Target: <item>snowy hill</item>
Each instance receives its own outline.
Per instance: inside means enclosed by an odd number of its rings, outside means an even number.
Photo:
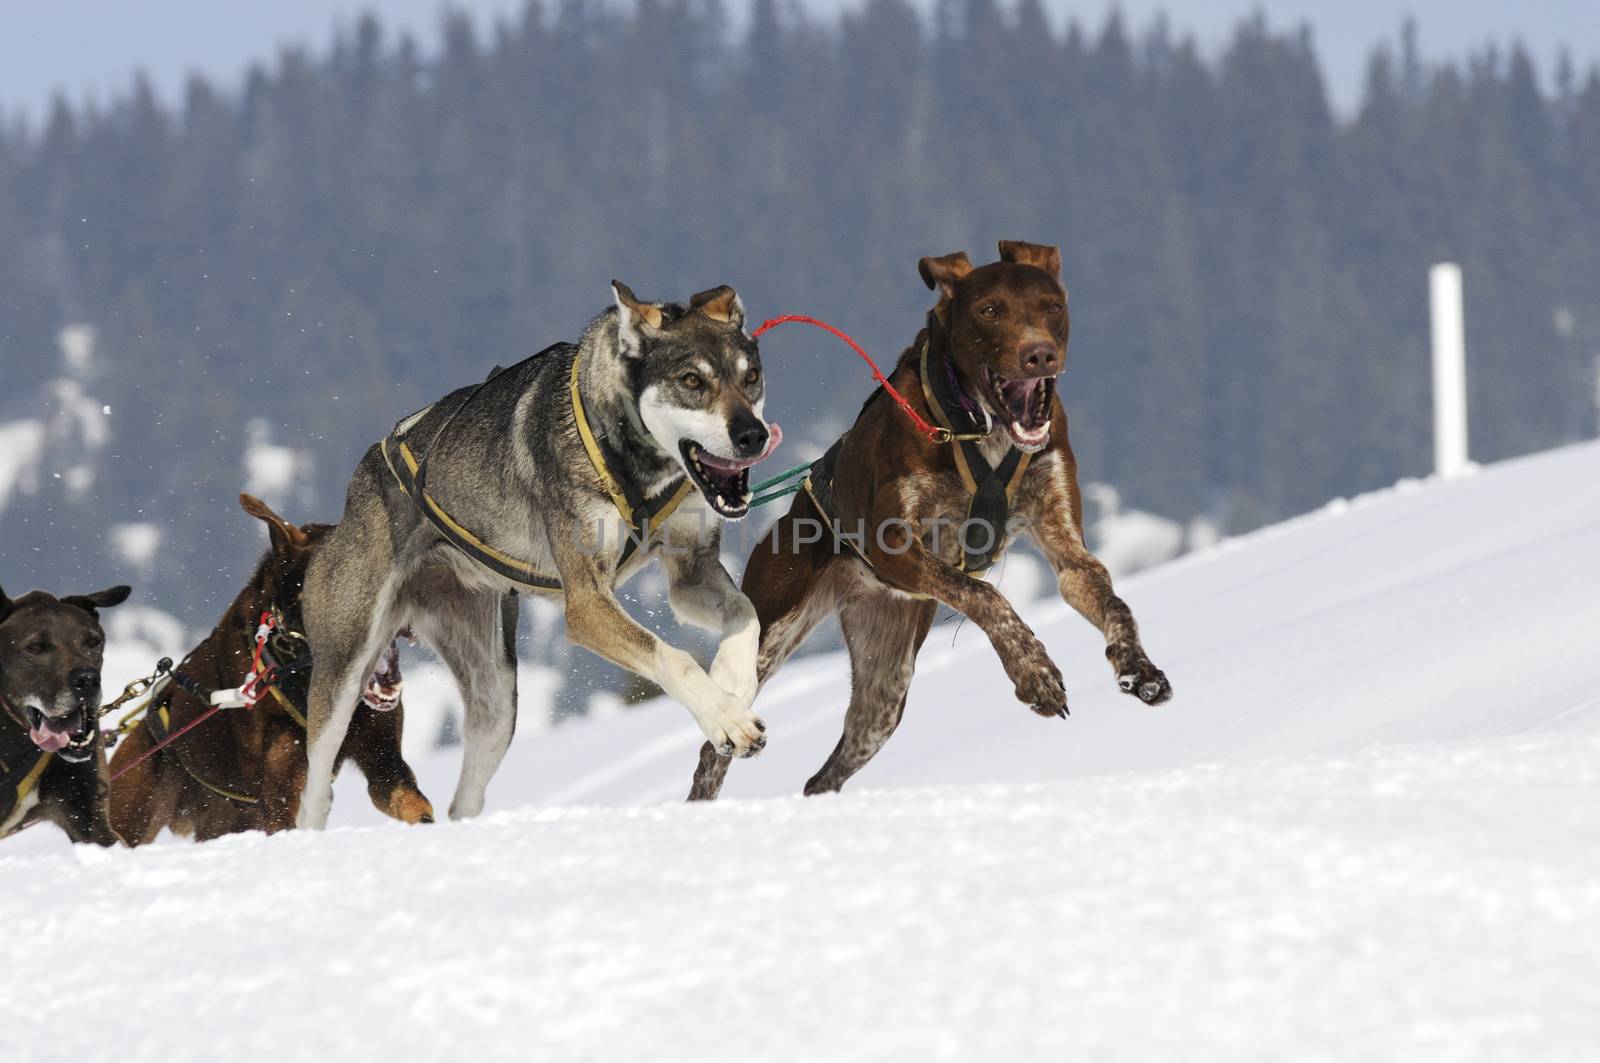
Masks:
[[[664,703],[594,721],[524,730],[490,792],[491,814],[476,823],[409,829],[377,822],[354,778],[340,784],[332,832],[114,852],[74,850],[39,830],[0,847],[0,910],[26,993],[8,1013],[7,1040],[27,1059],[459,1059],[1572,1059],[1600,1057],[1600,629],[1600,445],[1587,445],[1493,467],[1458,483],[1404,486],[1236,541],[1120,582],[1178,695],[1155,711],[1117,694],[1092,630],[1056,602],[1023,610],[1066,672],[1072,719],[1045,722],[1015,704],[981,633],[944,625],[929,638],[900,733],[842,796],[807,800],[792,796],[836,740],[848,680],[836,655],[785,669],[759,702],[772,742],[760,759],[735,765],[723,803],[681,806],[700,739],[682,708]],[[424,788],[443,805],[453,784],[455,757],[438,753],[420,763]]]
[[[1593,727],[1600,722],[1600,490],[1600,445],[1586,445],[1489,468],[1468,480],[1442,485],[1407,484],[1239,539],[1117,583],[1142,624],[1147,649],[1176,685],[1172,704],[1151,710],[1116,691],[1098,634],[1058,600],[1042,600],[1022,610],[1064,670],[1072,715],[1068,721],[1039,719],[1015,702],[991,647],[973,624],[936,627],[921,655],[904,722],[885,750],[850,783],[850,791],[890,786],[1036,781],[1306,754],[1343,753],[1393,743],[1461,740]],[[568,726],[517,744],[490,792],[491,808],[524,803],[620,803],[677,799],[686,794],[701,737],[683,708],[663,702],[598,723]],[[772,738],[759,759],[734,765],[724,794],[734,797],[794,795],[836,743],[850,687],[842,655],[792,663],[771,682],[757,705]],[[448,755],[425,767],[428,793],[449,793],[458,759]]]

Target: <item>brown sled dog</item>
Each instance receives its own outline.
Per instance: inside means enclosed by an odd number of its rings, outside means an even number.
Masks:
[[[225,709],[119,776],[119,770],[138,761],[160,740],[195,720],[209,707],[203,695],[218,689],[238,688],[252,673],[256,634],[262,613],[276,611],[284,620],[269,646],[280,666],[305,653],[299,618],[299,599],[307,564],[333,525],[292,525],[253,496],[241,495],[242,508],[268,525],[271,546],[251,579],[214,630],[175,670],[186,681],[169,685],[119,747],[112,761],[111,823],[130,846],[152,842],[163,827],[201,841],[244,830],[279,831],[293,827],[307,770],[304,711],[309,674],[291,669],[255,707]],[[433,811],[399,752],[403,721],[397,649],[392,645],[368,684],[338,758],[352,760],[367,778],[370,799],[381,812],[408,823],[432,822]]]
[[[42,820],[56,823],[74,843],[117,844],[107,817],[106,765],[99,725],[102,662],[105,642],[98,611],[124,602],[131,588],[121,585],[91,594],[57,597],[35,590],[14,600],[0,589],[0,839]]]
[[[1076,466],[1054,381],[1066,362],[1068,316],[1057,248],[1003,240],[998,262],[974,269],[964,252],[920,260],[921,278],[940,294],[923,330],[902,357],[890,380],[923,418],[952,436],[934,442],[880,389],[867,401],[854,425],[811,470],[805,489],[756,546],[741,587],[756,607],[761,625],[757,678],[764,683],[828,613],[837,611],[851,659],[853,687],[842,736],[832,755],[804,787],[807,794],[837,791],[878,752],[900,722],[918,651],[942,602],[976,622],[995,647],[1020,701],[1045,717],[1067,715],[1063,677],[1040,641],[995,588],[980,578],[1018,533],[1032,538],[1055,570],[1062,597],[1105,635],[1107,656],[1123,691],[1154,705],[1172,696],[1167,678],[1146,657],[1131,610],[1114,592],[1107,571],[1085,546]],[[730,761],[705,746],[689,797],[710,800],[718,794]]]

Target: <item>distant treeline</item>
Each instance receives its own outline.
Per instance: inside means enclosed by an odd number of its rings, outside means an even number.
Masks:
[[[1474,456],[1487,460],[1594,435],[1594,373],[1600,323],[1600,75],[1565,64],[1545,80],[1522,50],[1488,51],[1456,66],[1423,66],[1406,33],[1373,53],[1362,104],[1348,120],[1332,113],[1310,35],[1246,21],[1215,59],[1163,28],[1052,26],[1038,0],[1002,9],[989,0],[955,0],[926,20],[902,0],[876,0],[835,22],[808,21],[761,0],[738,36],[718,3],[646,0],[630,10],[566,0],[484,33],[453,17],[436,56],[389,38],[370,17],[324,51],[288,51],[229,92],[196,80],[175,112],[142,85],[100,110],[59,106],[32,130],[11,121],[0,140],[0,420],[30,415],[46,403],[58,328],[77,321],[98,327],[102,364],[92,390],[116,405],[113,440],[94,488],[75,502],[48,483],[0,516],[0,577],[8,585],[80,583],[85,570],[113,575],[100,532],[137,512],[168,527],[158,574],[208,591],[199,620],[231,595],[255,527],[234,510],[247,420],[268,418],[279,441],[315,452],[315,518],[337,518],[346,477],[362,451],[406,411],[576,330],[605,303],[612,276],[657,299],[731,282],[757,317],[800,311],[838,322],[889,359],[914,336],[930,297],[916,277],[917,257],[963,249],[982,262],[1001,237],[1062,244],[1074,326],[1065,395],[1085,477],[1117,484],[1129,504],[1181,519],[1204,513],[1237,531],[1429,469],[1426,266],[1447,257],[1465,266]],[[767,338],[771,410],[793,441],[819,443],[846,423],[870,387],[860,365],[819,333]]]

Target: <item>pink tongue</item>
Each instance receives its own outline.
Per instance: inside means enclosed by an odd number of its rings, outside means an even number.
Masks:
[[[720,470],[736,472],[751,467],[771,455],[782,442],[782,430],[775,421],[767,425],[769,436],[768,443],[760,455],[746,459],[729,460],[702,453],[699,459],[704,463]]]
[[[30,728],[30,737],[37,746],[46,752],[56,752],[64,748],[69,744],[70,736],[67,732],[57,732],[41,726],[36,728]]]

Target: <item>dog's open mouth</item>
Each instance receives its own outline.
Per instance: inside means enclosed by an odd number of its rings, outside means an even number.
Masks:
[[[378,712],[390,711],[400,704],[404,682],[401,669],[397,636],[380,659],[369,679],[361,698],[363,704]],[[409,632],[402,632],[402,636],[409,637]]]
[[[1031,451],[1042,448],[1049,440],[1051,425],[1051,412],[1055,378],[1049,377],[1007,379],[991,370],[986,370],[986,380],[991,392],[991,400],[1006,430],[1018,447]]]
[[[93,753],[93,747],[97,732],[93,713],[80,708],[63,717],[51,717],[28,705],[26,712],[31,740],[43,751],[55,754],[65,761],[76,763],[87,760]]]
[[[771,454],[781,442],[782,431],[775,422],[767,425],[769,435],[768,442],[762,453],[751,458],[732,459],[713,454],[691,439],[680,440],[680,453],[692,479],[718,515],[727,519],[738,519],[746,515],[750,507],[750,468]]]

